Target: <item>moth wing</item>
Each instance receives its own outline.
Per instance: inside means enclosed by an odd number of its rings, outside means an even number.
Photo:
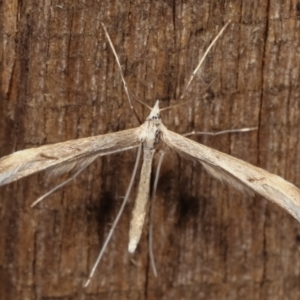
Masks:
[[[89,164],[99,156],[102,156],[117,153],[137,147],[140,143],[139,134],[140,136],[140,127],[131,129],[97,136],[73,140],[19,151],[0,159],[0,185],[4,185],[24,177],[43,170],[47,170],[53,175],[61,174],[71,170],[83,168]]]
[[[244,161],[218,151],[193,141],[171,131],[164,129],[163,136],[164,141],[168,146],[184,156],[194,159],[201,163],[213,176],[243,191],[253,192],[253,191],[263,196],[269,200],[277,204],[286,210],[300,222],[300,190],[295,186],[277,175],[269,173],[268,171],[252,165]]]

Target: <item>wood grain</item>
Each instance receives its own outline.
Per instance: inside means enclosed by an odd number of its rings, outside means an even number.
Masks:
[[[115,61],[100,24],[105,23],[118,53],[131,93],[151,106],[160,98],[162,107],[176,104],[193,69],[215,35],[230,18],[232,23],[207,58],[201,73],[192,85],[186,97],[191,103],[162,113],[163,122],[170,130],[180,133],[196,130],[207,131],[258,126],[257,132],[208,137],[194,137],[197,141],[273,172],[300,186],[299,99],[300,30],[299,7],[295,1],[216,1],[127,1],[71,1],[5,0],[0,3],[0,93],[0,157],[22,149],[136,127],[137,123],[129,108]],[[31,209],[30,203],[63,179],[51,180],[37,174],[0,188],[0,299],[190,299],[299,299],[300,225],[294,218],[278,207],[259,197],[251,198],[224,186],[210,176],[202,168],[179,157],[174,153],[168,153],[162,168],[155,209],[154,228],[154,251],[159,277],[155,279],[149,266],[147,235],[145,230],[135,254],[130,256],[127,251],[129,223],[136,189],[98,270],[88,289],[82,288],[126,192],[135,158],[135,151],[99,159],[72,183],[53,195],[37,208]],[[137,111],[143,120],[149,111],[135,101]]]

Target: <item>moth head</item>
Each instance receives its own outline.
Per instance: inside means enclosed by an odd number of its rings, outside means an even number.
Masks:
[[[160,115],[159,100],[157,100],[148,117],[147,116],[147,120],[159,120],[161,119]]]

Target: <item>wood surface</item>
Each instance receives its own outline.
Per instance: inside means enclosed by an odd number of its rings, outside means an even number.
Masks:
[[[264,168],[300,186],[300,101],[299,77],[300,67],[300,4],[296,1],[274,0],[132,1],[2,0],[0,6],[0,156],[31,147],[132,128],[139,125],[129,107],[116,63],[100,23],[105,24],[117,51],[131,95],[151,106],[160,98],[162,107],[176,105],[188,79],[207,47],[225,23],[231,18],[231,24],[209,54],[201,71],[186,94],[187,105],[161,112],[164,124],[176,133],[185,133],[193,130],[210,131],[258,126],[257,131],[212,137],[196,136],[194,140]],[[129,226],[137,182],[124,214],[89,287],[82,287],[94,263],[121,203],[129,182],[137,151],[128,152],[99,159],[75,180],[48,198],[36,208],[29,208],[32,202],[67,177],[51,179],[40,173],[0,188],[0,300],[49,299],[85,299],[228,299],[233,300],[300,299],[300,224],[279,207],[258,196],[250,197],[222,184],[213,178],[199,165],[168,151],[162,167],[155,204],[154,231],[154,254],[159,276],[154,278],[149,261],[148,238],[148,219],[136,252],[132,255],[127,252]],[[142,120],[150,111],[134,100],[134,105]]]

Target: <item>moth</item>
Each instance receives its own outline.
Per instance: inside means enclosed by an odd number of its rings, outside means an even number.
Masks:
[[[134,252],[140,239],[146,212],[146,207],[149,196],[150,184],[150,179],[153,157],[159,145],[163,145],[183,156],[198,162],[212,175],[218,179],[242,191],[246,191],[252,194],[257,193],[280,206],[300,222],[300,190],[293,184],[274,174],[236,158],[203,145],[167,129],[162,122],[159,104],[158,99],[145,121],[138,127],[122,131],[68,141],[19,151],[0,159],[0,185],[4,185],[44,170],[52,175],[58,175],[72,171],[76,173],[70,178],[72,179],[99,157],[138,148],[138,157],[130,184],[124,199],[128,199],[141,152],[143,150],[143,160],[136,199],[134,207],[130,226],[128,250]],[[206,54],[217,39],[227,27],[227,23],[208,48],[188,83],[186,89],[199,69]],[[107,37],[117,60],[121,72],[121,67],[106,29],[103,25]],[[128,96],[126,83],[122,71],[121,76]],[[44,195],[34,203],[35,204],[44,198]],[[100,252],[96,265],[102,256]],[[56,188],[60,187],[69,181],[69,180]],[[93,268],[90,278],[94,272]]]

